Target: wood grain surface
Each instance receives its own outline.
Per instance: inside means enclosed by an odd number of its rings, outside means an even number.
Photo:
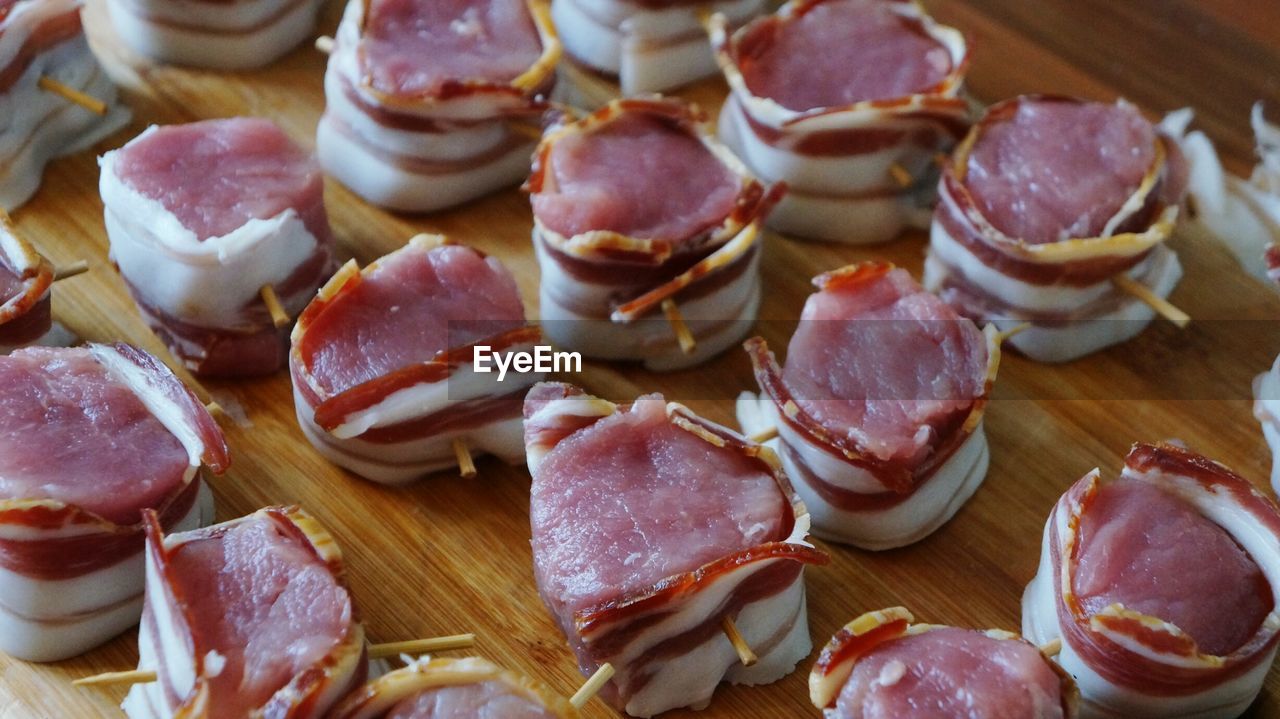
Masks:
[[[1043,520],[1060,492],[1095,465],[1112,476],[1131,441],[1178,438],[1265,485],[1271,459],[1250,408],[1250,381],[1280,352],[1280,295],[1243,274],[1223,250],[1201,239],[1183,235],[1174,240],[1187,274],[1171,298],[1197,320],[1184,332],[1161,322],[1127,344],[1066,366],[1043,366],[1007,355],[986,420],[993,462],[985,484],[949,524],[920,544],[879,555],[830,545],[833,564],[809,572],[811,632],[818,647],[848,619],[864,611],[902,603],[922,621],[978,627],[1019,628],[1020,592],[1035,572]],[[537,597],[531,570],[525,469],[484,459],[472,481],[445,473],[405,489],[388,489],[356,478],[324,461],[304,439],[296,423],[288,378],[284,372],[264,380],[204,385],[219,402],[244,416],[240,423],[224,422],[233,454],[232,470],[212,483],[222,521],[273,503],[299,503],[325,523],[344,548],[355,594],[373,642],[471,631],[479,634],[477,653],[571,693],[581,682],[570,653]],[[1280,3],[1260,0],[953,0],[925,0],[939,19],[961,28],[972,40],[971,92],[988,102],[1025,92],[1070,93],[1103,100],[1126,96],[1153,115],[1190,104],[1233,170],[1253,165],[1248,106],[1263,97],[1280,111]],[[96,149],[97,154],[123,143],[148,125],[239,115],[269,116],[309,147],[323,106],[324,56],[305,46],[263,71],[231,74],[153,67],[118,47],[98,0],[91,1],[86,20],[95,45],[135,112],[134,124]],[[57,286],[53,308],[59,320],[87,341],[127,340],[169,357],[139,318],[107,256],[94,152],[54,162],[36,199],[16,213],[17,226],[59,263],[87,258],[93,270]],[[529,241],[531,218],[527,198],[515,189],[427,218],[397,216],[369,206],[332,181],[326,196],[341,255],[367,262],[397,247],[417,231],[441,232],[497,256],[513,271],[534,317],[539,275]],[[82,657],[54,664],[27,664],[0,656],[0,718],[115,716],[123,690],[73,689],[71,678],[135,666],[133,631]],[[887,258],[919,274],[925,238],[917,233],[883,247],[859,248],[799,243],[773,235],[767,239],[761,331],[774,347],[784,347],[813,275],[859,259]],[[700,368],[660,376],[623,364],[592,363],[571,380],[614,400],[659,390],[718,421],[733,422],[733,394],[754,387],[746,354],[733,350]],[[807,699],[808,660],[795,673],[770,687],[721,689],[702,717],[817,716]],[[1273,670],[1249,717],[1280,717],[1280,672]],[[715,111],[725,92],[718,78],[680,93]],[[327,6],[320,30],[332,32],[341,9],[336,1]],[[614,716],[603,703],[593,702],[587,717]]]

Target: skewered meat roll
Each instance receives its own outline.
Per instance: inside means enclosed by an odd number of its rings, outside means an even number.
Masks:
[[[512,464],[521,461],[521,398],[542,375],[536,372],[512,373],[500,380],[497,373],[477,371],[475,356],[481,346],[496,354],[529,351],[541,338],[537,328],[527,324],[516,282],[500,262],[468,247],[450,244],[443,237],[419,235],[401,249],[360,270],[353,260],[339,270],[301,315],[293,333],[290,360],[296,408],[301,428],[317,450],[331,461],[373,481],[398,485],[458,463],[454,442],[462,442],[472,453],[490,453]]]
[[[932,198],[933,158],[956,143],[969,126],[969,110],[960,93],[968,63],[967,45],[959,31],[937,24],[911,0],[791,0],[774,15],[757,19],[730,36],[721,17],[712,21],[712,43],[731,91],[719,118],[719,136],[766,182],[785,182],[789,190],[769,219],[770,227],[805,238],[863,244],[890,240],[910,225],[925,226]]]
[[[266,66],[289,52],[313,32],[321,0],[238,0],[231,2],[216,0],[106,0],[109,14],[118,36],[134,51],[157,62],[224,70],[243,70]]]
[[[601,695],[633,716],[646,717],[680,707],[705,708],[720,681],[752,685],[770,683],[788,674],[810,650],[803,575],[804,565],[826,563],[826,556],[806,542],[809,519],[802,503],[794,496],[772,452],[653,394],[621,407],[566,384],[541,383],[531,390],[525,402],[525,439],[532,478],[531,511],[535,573],[540,594],[569,641],[585,676],[607,662],[617,671]],[[731,620],[760,660],[745,667],[721,627]]]
[[[6,119],[0,133],[0,209],[12,210],[25,203],[37,190],[47,163],[53,159],[85,150],[129,122],[129,111],[117,103],[116,89],[91,52],[81,25],[81,0],[0,0],[0,117]],[[42,78],[49,78],[104,103],[107,111],[101,116],[40,87]]]
[[[122,705],[130,719],[273,716],[306,719],[323,717],[340,698],[364,681],[367,670],[364,633],[346,584],[342,555],[335,541],[317,521],[296,507],[271,507],[219,525],[165,536],[153,513],[147,518],[146,601],[139,637],[139,669],[157,672],[157,681],[134,685]]]
[[[570,81],[565,89],[575,104],[594,106],[606,101],[597,88],[613,80],[623,96],[671,90],[714,74],[717,65],[707,43],[702,18],[712,13],[722,13],[735,28],[760,13],[764,6],[764,0],[552,0],[552,16],[563,37],[567,57],[561,69]]]
[[[195,373],[207,376],[254,376],[277,372],[286,362],[288,327],[276,327],[264,298],[264,288],[270,288],[289,317],[299,313],[333,269],[334,244],[323,201],[323,177],[316,162],[267,119],[235,118],[151,128],[125,146],[103,157],[100,183],[111,254],[145,320],[179,360]]]
[[[1267,122],[1261,101],[1253,106],[1251,122],[1256,139],[1259,161],[1248,181],[1229,174],[1222,166],[1212,142],[1202,131],[1186,131],[1193,116],[1188,108],[1168,116],[1160,126],[1177,139],[1189,165],[1188,204],[1190,218],[1226,245],[1250,273],[1263,280],[1274,275],[1277,262],[1267,262],[1269,248],[1280,244],[1280,126]],[[1270,250],[1274,259],[1280,261],[1280,250]]]
[[[906,271],[886,263],[866,262],[821,275],[813,280],[819,291],[807,299],[798,328],[789,344],[786,365],[781,368],[762,337],[746,342],[762,394],[743,393],[738,400],[738,421],[750,437],[776,429],[779,436],[768,444],[777,448],[787,473],[813,515],[815,535],[879,551],[919,541],[951,518],[984,480],[990,458],[981,419],[1000,361],[999,337],[991,325],[983,332],[919,286]]]
[[[1280,508],[1224,466],[1189,451],[1169,445],[1134,444],[1118,480],[1103,485],[1097,468],[1081,479],[1057,502],[1046,525],[1039,570],[1023,596],[1023,634],[1037,644],[1061,638],[1060,665],[1079,682],[1086,716],[1176,719],[1187,717],[1205,719],[1238,717],[1258,694],[1280,640],[1280,619],[1274,600],[1280,589]]]
[[[136,624],[143,605],[143,510],[153,510],[160,525],[169,530],[188,530],[204,524],[213,518],[212,497],[199,475],[202,463],[218,474],[228,465],[227,449],[218,426],[191,393],[159,360],[131,346],[120,344],[61,349],[25,347],[0,360],[0,651],[28,661],[51,661],[76,656]]]
[[[1161,298],[1167,297],[1183,274],[1175,254],[1163,244],[1173,230],[1186,184],[1186,164],[1175,142],[1159,132],[1128,103],[1104,104],[1062,97],[1024,96],[993,105],[944,167],[925,268],[925,285],[966,316],[1007,328],[1026,322],[1032,326],[1009,340],[1014,347],[1038,362],[1066,362],[1128,339],[1142,331],[1154,316],[1154,309],[1116,283],[1138,286]]]
[[[450,659],[422,657],[407,666],[379,677],[353,692],[330,715],[332,719],[575,719],[580,715],[567,701],[538,683],[479,658]]]
[[[533,173],[527,184],[534,212],[533,241],[541,270],[540,307],[544,331],[555,344],[598,358],[642,360],[649,369],[666,370],[692,366],[726,349],[747,333],[756,316],[760,299],[758,224],[775,202],[778,191],[766,190],[727,149],[707,134],[700,109],[672,99],[621,99],[578,121],[565,121],[548,129],[535,155]],[[662,315],[677,307],[690,333],[685,339]]]
[[[55,334],[51,310],[51,289],[54,277],[54,267],[28,243],[20,237],[7,214],[0,212],[0,354],[5,354],[17,348],[33,344],[46,344]]]
[[[1072,679],[1034,646],[1013,633],[997,630],[982,631],[915,623],[911,613],[900,606],[861,615],[838,632],[826,646],[812,669],[809,680],[811,701],[830,719],[954,717],[1006,717],[1024,719],[1073,719],[1077,714],[1078,692]]]
[[[326,171],[368,201],[387,208],[425,213],[450,207],[518,183],[525,176],[535,140],[530,137],[555,82],[554,69],[561,50],[544,0],[350,0],[338,30],[325,77],[326,109],[317,129],[318,156]]]

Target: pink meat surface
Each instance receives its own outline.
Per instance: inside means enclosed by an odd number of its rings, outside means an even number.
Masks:
[[[879,645],[858,661],[838,698],[835,715],[841,719],[1058,719],[1064,716],[1060,679],[1036,648],[1024,642],[994,639],[974,630],[942,628]]]
[[[177,438],[152,415],[129,387],[116,380],[84,348],[58,349],[32,347],[0,357],[0,499],[54,499],[94,513],[124,526],[140,522],[142,508],[158,508],[182,487],[182,479],[189,466],[187,452]]]
[[[988,125],[971,150],[965,182],[986,220],[1007,235],[1035,245],[1098,236],[1138,188],[1154,160],[1156,136],[1153,126],[1130,105],[1046,100],[1024,100],[1010,118]]]
[[[544,225],[568,238],[589,231],[610,231],[637,238],[679,242],[696,239],[708,230],[719,226],[735,207],[739,180],[699,139],[667,118],[640,111],[631,111],[606,125],[586,134],[573,134],[560,139],[549,152],[549,177],[543,191],[532,196],[533,211]]]
[[[615,413],[563,439],[541,460],[533,479],[531,505],[534,559],[541,592],[556,606],[572,612],[645,589],[664,578],[690,571],[712,561],[768,541],[779,540],[790,505],[774,480],[760,465],[730,448],[719,448],[668,422],[662,396],[652,395],[638,399],[628,411]]]
[[[392,95],[433,95],[441,93],[452,83],[469,80],[505,84],[519,76],[538,60],[542,50],[540,38],[524,0],[372,0],[360,46],[364,70],[373,88]]]
[[[486,258],[470,248],[446,245],[425,252],[412,246],[383,258],[359,285],[341,295],[307,331],[303,353],[314,378],[324,390],[332,395],[412,364],[431,360],[437,353],[522,326],[525,322],[523,306],[513,277],[495,258]]]
[[[975,399],[983,395],[988,358],[984,337],[972,322],[959,316],[941,300],[921,288],[905,270],[895,269],[874,279],[814,293],[806,302],[799,327],[791,339],[782,378],[798,405],[834,435],[847,437],[873,456],[883,460],[918,462],[966,416]]]
[[[386,719],[555,719],[555,715],[506,684],[497,680],[477,683],[449,686],[427,690],[403,700],[394,706],[386,715]]]
[[[353,607],[348,593],[339,585],[327,567],[295,533],[285,533],[270,519],[255,517],[219,531],[209,532],[178,546],[171,555],[169,576],[177,594],[185,600],[198,655],[216,650],[227,661],[221,672],[211,679],[211,719],[236,719],[248,716],[297,675],[329,654],[350,632]]]
[[[941,83],[953,67],[949,50],[922,30],[917,22],[905,19],[891,9],[902,4],[880,0],[832,0],[816,6],[796,20],[762,28],[756,37],[747,39],[747,50],[740,59],[740,68],[748,88],[755,96],[770,98],[786,108],[797,111],[844,106],[863,101],[893,99],[927,91]]]
[[[1211,521],[1186,501],[1146,481],[1123,479],[1102,487],[1080,523],[1080,551],[1074,586],[1086,613],[1092,615],[1114,603],[1173,624],[1195,639],[1201,651],[1219,656],[1228,654],[1250,640],[1274,605],[1274,598],[1260,568],[1223,528]]]
[[[272,121],[258,118],[233,118],[159,127],[131,142],[116,153],[114,167],[120,180],[144,196],[157,201],[202,241],[232,232],[253,219],[270,219],[289,209],[296,210],[313,234],[329,233],[323,206],[323,176],[315,160],[290,140]]]

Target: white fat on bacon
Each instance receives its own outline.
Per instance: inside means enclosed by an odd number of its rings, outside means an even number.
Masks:
[[[1103,483],[1096,468],[1071,487],[1055,505],[1045,526],[1039,570],[1022,597],[1023,636],[1040,645],[1061,639],[1057,662],[1078,681],[1084,717],[1133,717],[1137,719],[1226,719],[1239,716],[1256,698],[1280,642],[1280,619],[1275,598],[1280,595],[1280,509],[1249,482],[1218,463],[1176,446],[1135,444],[1117,481]]]
[[[840,630],[824,648],[809,676],[810,698],[826,719],[863,719],[867,717],[892,717],[899,719],[940,716],[1033,719],[1075,719],[1079,695],[1071,678],[1032,644],[1012,633],[998,630],[981,631],[928,624],[913,624],[912,614],[901,606],[863,614]]]
[[[765,6],[764,0],[552,0],[552,17],[564,41],[566,56],[561,73],[565,83],[562,92],[566,100],[578,106],[594,107],[604,104],[618,94],[625,96],[668,91],[712,75],[716,72],[715,59],[708,45],[702,19],[714,13],[725,15],[733,26],[741,25],[759,13]]]
[[[1252,108],[1251,119],[1259,161],[1248,178],[1240,178],[1225,170],[1210,139],[1201,130],[1188,131],[1193,113],[1189,108],[1170,113],[1161,124],[1161,128],[1178,141],[1189,165],[1188,187],[1189,221],[1201,227],[1228,247],[1248,272],[1261,280],[1275,279],[1277,262],[1269,256],[1269,249],[1280,244],[1280,127],[1266,120],[1262,101]]]
[[[918,4],[904,0],[792,0],[773,15],[762,17],[731,33],[722,17],[712,20],[712,43],[731,92],[719,115],[719,135],[763,181],[787,183],[788,191],[768,220],[775,230],[805,238],[860,244],[891,240],[907,227],[927,225],[936,154],[950,150],[969,126],[969,109],[960,95],[969,54],[961,33],[933,21]]]
[[[269,120],[251,118],[236,118],[151,128],[120,149],[103,155],[100,183],[111,255],[144,317],[179,359],[198,375],[241,376],[268,374],[284,367],[287,329],[276,328],[261,293],[269,285],[290,318],[302,310],[333,267],[333,240],[323,202],[323,177],[316,162]]]
[[[561,51],[544,0],[486,0],[478,3],[459,0],[350,0],[335,36],[335,44],[325,76],[326,109],[317,128],[317,153],[326,171],[368,201],[387,208],[413,212],[428,212],[450,207],[518,183],[526,174],[541,113],[554,83],[554,68]]]
[[[738,421],[748,437],[777,430],[778,437],[769,440],[813,518],[815,535],[877,551],[902,546],[922,539],[951,518],[984,481],[990,457],[982,423],[983,412],[999,365],[1000,351],[993,328],[983,332],[919,286],[905,271],[884,263],[862,263],[816,277],[817,292],[808,299],[788,349],[785,367],[780,366],[761,337],[747,342],[762,394],[742,393],[737,402]]]
[[[1030,327],[1010,337],[1009,344],[1036,361],[1066,362],[1124,341],[1140,333],[1156,315],[1152,306],[1117,286],[1117,279],[1126,279],[1165,299],[1183,275],[1176,254],[1163,244],[1173,231],[1186,185],[1186,163],[1176,143],[1152,125],[1129,103],[1107,104],[1053,96],[1024,96],[993,105],[975,126],[942,171],[923,284],[967,317],[1007,330],[1025,323]]]
[[[247,516],[209,527],[165,536],[153,516],[147,517],[146,596],[139,637],[139,670],[156,672],[157,680],[134,685],[121,706],[131,719],[166,719],[177,716],[228,719],[250,716],[287,716],[299,719],[319,719],[365,678],[368,670],[363,631],[347,586],[341,552],[331,536],[315,520],[297,507],[269,507]]]
[[[127,124],[131,114],[117,102],[117,90],[91,52],[80,23],[81,0],[0,0],[0,76],[10,78],[0,83],[0,116],[6,119],[0,134],[0,208],[12,211],[26,202],[38,189],[46,164],[54,158],[83,151]],[[40,79],[47,76],[106,104],[106,115],[97,114],[39,86]]]
[[[166,529],[187,531],[213,520],[213,501],[199,470],[203,464],[220,473],[227,465],[226,447],[218,427],[205,409],[171,372],[150,355],[127,345],[91,345],[73,349],[25,348],[0,359],[0,407],[0,547],[0,651],[31,661],[53,661],[77,655],[102,643],[136,623],[142,608],[143,570],[143,511],[154,510]]]
[[[531,516],[535,575],[542,598],[565,634],[585,675],[607,662],[617,671],[601,695],[628,714],[643,718],[681,707],[704,708],[721,682],[755,685],[773,682],[790,673],[809,650],[803,567],[827,560],[806,541],[809,519],[770,451],[653,394],[626,406],[618,406],[565,384],[542,383],[531,390],[525,402],[525,440],[532,477]],[[745,667],[723,629],[725,620],[732,620],[759,662]]]
[[[533,173],[528,183],[534,214],[533,242],[541,271],[540,308],[543,330],[557,345],[602,359],[639,360],[652,370],[671,370],[696,365],[728,348],[749,332],[760,304],[760,222],[772,207],[777,193],[756,181],[733,155],[705,131],[699,109],[678,101],[653,97],[618,100],[589,116],[549,127],[536,153]],[[662,306],[668,300],[675,304],[695,346],[686,348]]]
[[[501,374],[476,370],[473,346],[488,346],[493,353],[529,352],[541,338],[537,329],[527,324],[516,282],[500,261],[438,237],[420,236],[360,271],[350,262],[327,283],[299,319],[292,338],[290,361],[297,415],[305,435],[329,460],[369,479],[385,483],[405,483],[458,463],[454,442],[461,441],[472,455],[492,454],[513,464],[523,457],[520,416],[523,393],[543,376],[537,372]]]
[[[230,3],[214,0],[107,0],[107,7],[116,33],[133,51],[156,62],[222,70],[245,70],[265,66],[289,52],[312,34],[322,0],[239,0]]]

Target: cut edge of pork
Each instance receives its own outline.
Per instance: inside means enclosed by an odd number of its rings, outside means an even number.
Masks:
[[[1228,718],[1238,716],[1255,699],[1280,643],[1280,614],[1274,606],[1250,641],[1224,657],[1201,654],[1192,639],[1171,623],[1114,605],[1091,617],[1086,616],[1074,592],[1074,566],[1080,521],[1103,483],[1099,469],[1093,469],[1063,494],[1049,515],[1044,532],[1039,569],[1022,596],[1023,635],[1039,644],[1061,638],[1063,648],[1056,661],[1078,681],[1087,710],[1103,716]],[[1127,456],[1121,478],[1150,482],[1188,503],[1228,533],[1260,568],[1275,597],[1280,595],[1280,508],[1245,479],[1220,463],[1174,445],[1135,443]]]
[[[701,417],[677,402],[665,403],[670,424],[714,446],[735,451],[753,459],[773,478],[791,506],[791,528],[785,540],[768,542],[733,553],[691,571],[667,577],[649,587],[587,607],[562,618],[552,611],[579,659],[579,665],[585,676],[607,661],[615,667],[615,677],[603,690],[607,699],[633,716],[646,717],[680,707],[705,708],[720,682],[754,685],[770,683],[788,674],[810,652],[803,572],[804,565],[828,563],[829,557],[806,540],[810,520],[805,506],[794,492],[772,450]],[[543,457],[563,439],[627,407],[590,395],[574,385],[547,381],[534,388],[549,388],[556,396],[525,400],[525,433],[529,470],[534,473]],[[741,666],[736,652],[720,632],[718,618],[731,617],[735,591],[779,562],[794,562],[796,573],[783,587],[766,596],[746,601],[737,608],[736,625],[746,641],[755,649],[760,661],[749,668]],[[710,622],[716,627],[708,639],[664,660],[644,660],[645,650]],[[642,686],[623,695],[621,687],[639,679]],[[636,675],[655,661],[660,665],[651,675]]]
[[[504,669],[489,661],[478,657],[446,658],[422,656],[403,667],[372,680],[345,697],[330,715],[334,719],[379,719],[401,702],[422,692],[443,687],[475,684],[492,681],[501,683],[509,687],[516,693],[536,703],[560,719],[578,719],[579,714],[567,700],[542,684],[516,672]]]
[[[904,637],[913,636],[945,627],[946,625],[916,624],[910,611],[902,607],[893,607],[864,613],[840,629],[822,650],[811,671],[808,681],[810,700],[817,709],[824,710],[833,709],[841,691],[859,660],[877,647]],[[1071,676],[1045,653],[1043,649],[1039,649],[1046,665],[1059,677],[1064,717],[1075,717],[1079,701],[1079,690]],[[1014,633],[995,629],[981,632],[988,637],[997,640],[1031,643]]]
[[[297,506],[276,506],[261,509],[249,515],[188,532],[166,536],[152,514],[146,517],[147,607],[160,606],[164,612],[153,619],[159,633],[181,630],[189,633],[178,642],[183,651],[192,652],[195,632],[178,598],[173,595],[167,577],[168,554],[172,549],[191,539],[200,538],[252,519],[264,519],[286,529],[327,567],[338,585],[350,596],[341,550],[334,539],[318,521]],[[264,715],[319,719],[363,678],[367,662],[364,630],[353,600],[351,622],[345,637],[321,660],[295,675],[290,682],[276,691],[260,709]],[[184,657],[186,663],[179,667],[161,663],[162,656],[153,643],[175,651],[174,637],[152,636],[144,617],[144,624],[139,633],[139,670],[158,672],[158,681],[134,685],[121,706],[132,719],[164,719],[164,696],[174,689],[166,682],[166,673],[179,671],[192,687],[185,697],[177,698],[181,703],[174,717],[197,717],[206,715],[211,701],[208,676],[217,674],[220,668],[214,652]]]

